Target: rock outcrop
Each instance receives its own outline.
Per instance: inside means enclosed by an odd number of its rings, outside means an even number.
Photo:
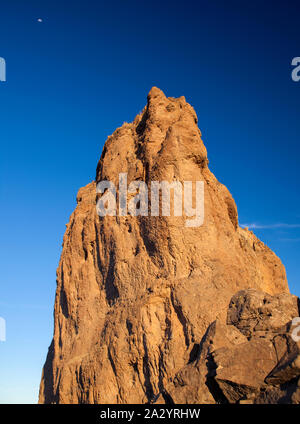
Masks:
[[[168,393],[174,403],[246,403],[250,404],[259,403],[300,403],[300,391],[298,383],[300,374],[300,343],[293,340],[293,331],[296,327],[292,323],[292,319],[299,314],[298,297],[287,294],[271,296],[266,293],[252,289],[239,291],[231,300],[227,315],[227,324],[223,324],[218,320],[214,321],[209,327],[199,346],[197,353],[191,362],[184,367],[166,387]],[[284,319],[290,320],[282,326]],[[270,310],[270,305],[277,305]],[[208,397],[213,395],[213,401]]]
[[[156,403],[278,402],[284,398],[297,400],[297,346],[289,336],[290,320],[299,315],[297,298],[289,294],[285,270],[278,257],[250,231],[239,227],[236,205],[230,193],[209,170],[206,149],[202,141],[195,111],[183,98],[168,98],[155,86],[149,93],[146,107],[131,124],[125,123],[107,139],[97,168],[95,181],[80,189],[77,196],[77,206],[66,229],[61,257],[57,272],[57,285],[54,315],[54,334],[43,371],[39,403]],[[96,183],[107,179],[118,187],[119,173],[127,173],[128,182],[142,180],[149,186],[151,181],[204,181],[204,225],[190,228],[185,226],[186,216],[98,216],[96,209]]]

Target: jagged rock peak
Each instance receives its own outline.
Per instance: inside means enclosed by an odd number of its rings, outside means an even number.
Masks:
[[[246,341],[247,325],[242,327],[239,314],[231,311],[232,323],[227,326],[227,311],[231,298],[239,291],[251,289],[265,292],[270,296],[289,292],[284,268],[277,256],[250,231],[239,227],[236,204],[227,188],[217,180],[208,167],[207,152],[202,140],[195,111],[183,97],[176,98],[166,97],[159,88],[153,87],[148,96],[147,105],[131,124],[125,124],[119,128],[106,140],[96,173],[96,180],[79,190],[76,209],[72,214],[64,236],[63,248],[57,272],[57,285],[54,312],[54,335],[43,371],[39,401],[43,403],[134,403],[183,401],[213,403],[219,400],[214,385],[219,384],[223,400],[238,401],[239,397],[225,381],[225,371],[216,375],[213,386],[205,385],[207,368],[196,365],[205,353],[205,335],[226,327],[228,344]],[[129,215],[99,216],[95,207],[101,197],[96,191],[96,184],[105,180],[113,183],[120,197],[120,173],[127,175],[127,182],[143,181],[149,189],[153,181],[201,182],[204,192],[204,218],[202,226],[186,227],[187,215],[175,216]],[[282,297],[273,304],[279,309],[294,302]],[[228,364],[228,358],[220,354],[211,360],[216,364]],[[257,385],[261,388],[262,379],[270,369],[266,365]],[[264,355],[268,348],[266,344],[259,345]],[[259,342],[250,340],[253,352]],[[239,310],[248,311],[247,301]],[[238,345],[235,351],[247,349]],[[217,319],[218,324],[211,327]]]

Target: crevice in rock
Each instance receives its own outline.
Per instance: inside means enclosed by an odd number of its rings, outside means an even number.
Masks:
[[[172,291],[171,296],[171,303],[176,314],[178,319],[182,326],[184,334],[186,347],[188,348],[190,344],[188,330],[187,321],[183,313],[181,305],[176,305],[173,293]]]
[[[112,357],[109,347],[107,351],[108,353],[108,358],[110,362],[113,372],[115,376],[116,377],[117,377],[117,373],[115,365],[113,360]]]
[[[200,351],[200,345],[199,343],[195,343],[193,346],[193,347],[190,352],[188,363],[189,364],[193,362],[199,357]]]
[[[114,281],[114,275],[116,260],[114,251],[111,249],[109,253],[109,260],[108,271],[105,280],[105,286],[106,298],[110,306],[112,306],[115,302],[118,297],[119,299],[119,292],[117,287],[115,286]]]
[[[205,383],[214,399],[217,404],[227,404],[229,403],[219,386],[215,379],[212,377],[208,377]]]
[[[118,379],[118,375],[115,364],[110,351],[110,348],[108,347],[107,351],[108,355],[108,358],[110,362],[112,370],[114,374],[116,383],[118,390],[118,395],[122,401],[123,394],[122,396],[122,387],[120,387]]]
[[[61,268],[61,278],[62,282],[60,290],[59,298],[61,310],[65,318],[68,319],[69,317],[68,303],[66,293],[64,287],[64,273],[62,267]]]
[[[149,402],[153,401],[154,397],[155,397],[153,387],[151,381],[151,375],[149,363],[148,348],[147,349],[146,337],[147,336],[143,335],[144,356],[143,357],[143,369],[144,379],[145,393],[147,397]]]
[[[48,352],[46,361],[43,372],[43,391],[44,403],[47,404],[54,403],[58,403],[58,397],[57,393],[54,393],[54,377],[53,379],[54,373],[53,367],[54,351],[54,341],[53,339],[48,349]]]

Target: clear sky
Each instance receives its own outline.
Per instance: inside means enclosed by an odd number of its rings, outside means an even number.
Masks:
[[[299,163],[300,149],[300,84],[291,80],[291,60],[300,54],[299,1],[233,0],[164,1],[40,0],[1,1],[0,20],[0,54],[7,62],[7,82],[0,82],[0,183],[1,267],[0,316],[7,320],[7,341],[0,343],[0,403],[32,403],[37,401],[39,383],[53,329],[53,307],[56,284],[55,278],[65,226],[74,207],[77,190],[92,180],[106,137],[125,121],[130,122],[145,104],[147,94],[152,86],[159,86],[168,96],[177,97],[183,95],[195,107],[209,157],[211,170],[231,191],[238,205],[240,223],[252,225],[256,234],[276,252],[285,264],[291,291],[300,296],[299,255],[300,235]]]

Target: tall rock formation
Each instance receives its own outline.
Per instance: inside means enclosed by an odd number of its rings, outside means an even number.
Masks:
[[[220,373],[209,370],[203,358],[213,354],[206,346],[209,337],[220,337],[217,346],[237,351],[245,343],[252,343],[250,350],[260,349],[263,356],[268,349],[268,342],[261,346],[255,346],[245,331],[240,331],[238,314],[230,311],[231,320],[228,325],[227,311],[232,295],[250,288],[266,297],[283,293],[289,299],[282,308],[287,308],[286,322],[298,315],[297,302],[289,292],[284,268],[277,256],[250,231],[239,227],[236,204],[226,187],[219,182],[208,168],[207,151],[202,141],[195,111],[183,98],[167,98],[162,91],[154,87],[149,93],[146,106],[131,124],[126,123],[115,131],[106,141],[97,169],[95,181],[80,189],[77,196],[77,206],[71,217],[64,236],[62,253],[57,272],[57,285],[54,315],[54,335],[43,371],[39,399],[40,403],[111,403],[196,402],[213,403],[221,401],[235,402],[250,394],[248,388],[237,393],[230,387],[225,370]],[[96,183],[107,179],[118,187],[120,173],[128,173],[128,181],[143,180],[149,185],[151,181],[204,181],[205,216],[203,226],[191,228],[185,226],[185,216],[98,216],[96,209],[97,198]],[[276,356],[270,354],[256,385],[260,387],[264,378],[276,364]],[[230,362],[225,352],[216,355],[214,370],[217,365]]]

